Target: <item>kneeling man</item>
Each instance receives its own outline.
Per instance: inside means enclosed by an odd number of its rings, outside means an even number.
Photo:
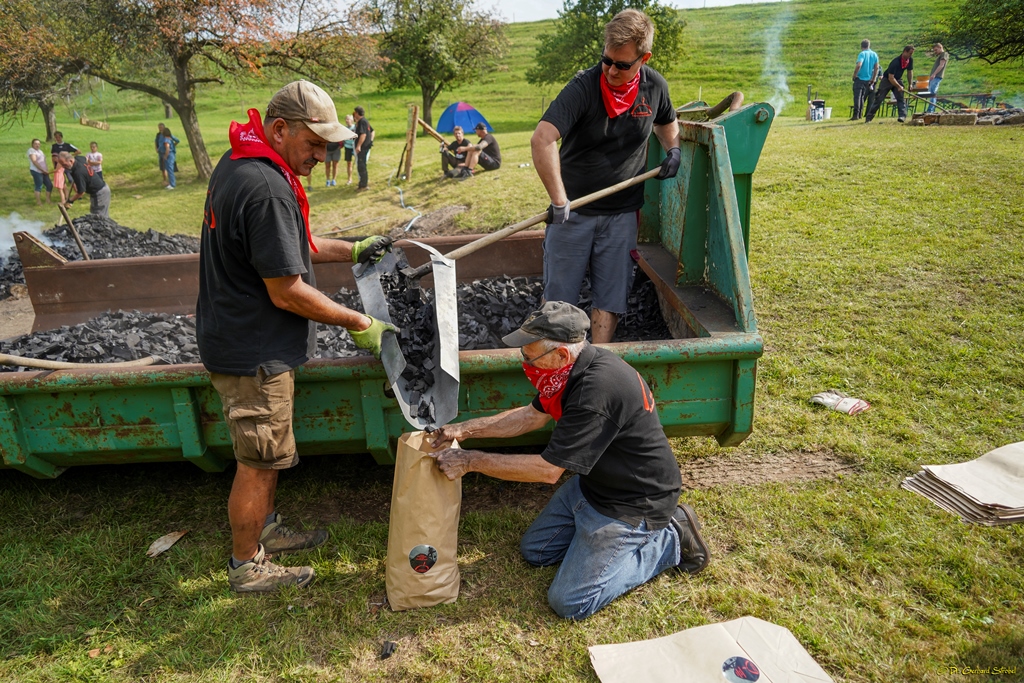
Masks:
[[[531,404],[497,414],[443,427],[434,441],[435,449],[454,439],[510,438],[544,427],[552,417],[557,423],[544,453],[513,455],[449,448],[435,454],[438,466],[452,481],[470,471],[512,481],[556,483],[566,469],[576,473],[555,494],[521,539],[521,555],[533,566],[561,564],[547,594],[550,607],[563,618],[585,619],[621,595],[675,566],[694,575],[707,565],[711,557],[692,507],[678,503],[681,487],[680,471],[657,415],[652,392],[638,372],[610,351],[587,344],[588,317],[582,310],[565,302],[551,301],[529,316],[519,329],[502,339],[506,345],[521,347],[524,371],[539,393]]]

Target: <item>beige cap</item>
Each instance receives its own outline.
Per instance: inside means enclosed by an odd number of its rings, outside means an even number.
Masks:
[[[355,133],[339,122],[335,106],[329,95],[322,89],[313,83],[303,80],[298,80],[287,84],[274,95],[267,106],[266,115],[296,121],[301,121],[312,131],[329,142],[338,142],[355,138]]]

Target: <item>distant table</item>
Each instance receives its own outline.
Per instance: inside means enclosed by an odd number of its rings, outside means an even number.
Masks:
[[[964,109],[984,109],[989,108],[995,105],[997,98],[995,94],[991,93],[965,93],[957,94],[944,94],[936,96],[937,102],[947,107],[952,107]],[[962,102],[965,97],[967,101],[966,107]],[[961,100],[957,102],[957,97]]]

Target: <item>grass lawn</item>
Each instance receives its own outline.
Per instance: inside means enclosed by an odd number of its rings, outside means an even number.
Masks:
[[[701,516],[715,559],[697,579],[666,573],[582,623],[561,622],[545,605],[552,569],[532,570],[518,557],[518,540],[552,488],[468,477],[460,534],[461,598],[453,605],[401,614],[382,609],[391,471],[363,457],[312,457],[282,476],[278,509],[295,522],[329,528],[332,537],[323,548],[288,559],[313,564],[319,577],[308,590],[241,599],[229,593],[224,569],[230,537],[225,509],[232,473],[206,474],[189,465],[74,468],[50,482],[0,470],[0,506],[9,522],[0,526],[0,681],[595,681],[586,646],[636,640],[750,614],[788,627],[835,680],[852,683],[966,680],[949,667],[1016,667],[1016,675],[971,675],[970,681],[1024,680],[1024,529],[967,526],[923,499],[896,486],[921,464],[963,461],[1023,437],[1024,217],[1024,128],[911,128],[894,124],[808,123],[785,116],[775,122],[754,177],[750,264],[758,323],[767,347],[759,369],[754,435],[736,449],[719,449],[710,438],[673,441],[682,469],[699,465],[729,470],[731,482],[684,492]],[[423,141],[414,179],[403,186],[405,201],[423,212],[457,202],[471,207],[458,218],[464,229],[489,229],[538,212],[546,202],[529,161],[528,138],[543,94],[516,82],[529,51],[519,51],[512,68],[476,85],[465,99],[491,103],[489,89],[516,93],[488,114],[501,134],[504,167],[464,183],[440,182],[432,143]],[[151,101],[109,94],[112,128],[100,145],[116,159],[112,216],[127,226],[196,233],[205,189],[182,158],[186,186],[175,193],[160,191],[151,145],[158,109]],[[379,95],[357,86],[338,106],[368,102],[370,119],[382,130],[370,161],[373,191],[357,198],[345,187],[312,192],[314,226],[410,215],[386,181],[401,151],[405,95]],[[0,133],[0,189],[4,210],[52,221],[52,210],[35,213],[25,186],[23,130]],[[210,95],[203,131],[212,152],[225,146],[227,121],[268,98],[271,87],[238,95],[223,89]],[[801,482],[747,478],[758,464],[825,457],[843,464],[842,475]],[[832,386],[872,402],[873,410],[853,418],[809,405],[808,396]],[[144,550],[155,537],[179,528],[190,533],[164,556],[149,561]],[[767,5],[716,11],[726,18],[779,9]],[[385,639],[399,643],[393,658],[376,659]],[[75,125],[71,142],[86,142],[90,132]],[[811,11],[827,4],[804,2],[791,7]],[[851,2],[826,3],[838,13]]]

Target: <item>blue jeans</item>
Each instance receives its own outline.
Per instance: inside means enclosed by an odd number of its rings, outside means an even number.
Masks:
[[[177,156],[173,153],[166,155],[165,166],[168,179],[168,183],[170,187],[176,187],[175,162]]]
[[[549,606],[560,616],[569,619],[580,620],[592,615],[616,598],[678,564],[680,557],[679,536],[672,526],[657,530],[649,530],[645,521],[636,527],[604,515],[593,509],[581,492],[578,474],[568,480],[554,495],[545,508],[529,528],[521,541],[520,550],[525,560],[533,566],[548,566],[562,562],[548,591]]]
[[[929,91],[932,95],[929,101],[930,103],[926,110],[926,113],[933,113],[935,110],[936,99],[935,95],[937,94],[939,86],[943,78],[939,77],[940,78],[934,78],[929,80]]]

